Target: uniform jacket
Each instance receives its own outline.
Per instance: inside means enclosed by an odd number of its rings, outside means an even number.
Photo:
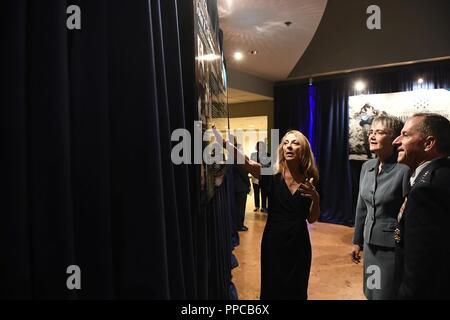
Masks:
[[[423,169],[416,179],[408,196],[405,208],[399,223],[396,253],[396,282],[398,286],[397,299],[450,299],[450,241],[449,237],[450,219],[450,158],[442,158],[433,161]]]

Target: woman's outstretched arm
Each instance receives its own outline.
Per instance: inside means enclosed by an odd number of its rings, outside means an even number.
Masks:
[[[224,140],[221,135],[217,130],[213,124],[212,128],[216,141],[229,151],[233,153],[235,163],[237,159],[237,164],[241,166],[249,173],[255,178],[260,179],[261,173],[261,165],[258,163],[250,159],[235,147],[232,143],[227,140]]]

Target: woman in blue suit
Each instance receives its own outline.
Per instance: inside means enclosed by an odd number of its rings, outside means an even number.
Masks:
[[[409,166],[397,163],[397,152],[392,143],[396,137],[400,135],[403,124],[398,118],[387,116],[380,116],[373,120],[369,134],[370,151],[376,154],[377,158],[366,161],[363,165],[360,176],[360,185],[356,213],[355,232],[354,230],[352,256],[354,262],[359,262],[361,250],[364,254],[364,281],[363,285],[365,297],[370,300],[393,299],[395,294],[394,273],[395,248],[394,233],[398,214],[405,197],[409,190]]]

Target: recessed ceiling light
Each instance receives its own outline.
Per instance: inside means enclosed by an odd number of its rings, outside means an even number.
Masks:
[[[420,78],[417,80],[418,84],[422,84],[424,82],[423,78]]]
[[[366,88],[366,84],[362,81],[357,81],[354,86],[355,90],[358,91],[362,91]]]
[[[252,55],[256,55],[260,52],[256,50],[255,50],[251,50],[248,52]]]
[[[233,54],[233,58],[237,61],[238,61],[242,60],[244,56],[243,56],[242,52],[236,52]]]

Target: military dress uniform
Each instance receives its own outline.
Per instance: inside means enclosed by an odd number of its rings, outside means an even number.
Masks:
[[[400,210],[398,218],[399,222],[394,233],[396,245],[395,267],[396,297],[400,299],[450,299],[450,242],[448,237],[450,224],[450,158],[441,158],[431,162],[417,175],[402,209]]]

